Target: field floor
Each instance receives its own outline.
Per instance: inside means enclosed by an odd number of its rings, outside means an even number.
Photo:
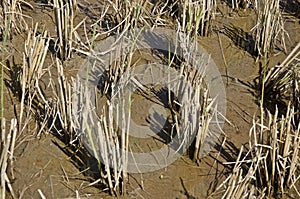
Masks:
[[[127,195],[120,198],[190,198],[208,198],[220,183],[225,180],[233,165],[224,165],[223,162],[234,162],[238,155],[240,147],[249,141],[249,131],[253,124],[253,120],[257,120],[259,116],[259,102],[255,95],[257,91],[257,79],[260,75],[260,62],[256,60],[238,40],[235,35],[230,35],[230,31],[224,27],[234,27],[249,34],[256,23],[256,15],[252,9],[233,11],[227,4],[217,1],[218,7],[211,35],[207,37],[199,37],[199,42],[211,56],[217,65],[222,76],[226,91],[227,106],[226,115],[227,121],[223,129],[226,136],[222,135],[212,151],[197,163],[193,162],[188,155],[183,156],[167,167],[158,171],[141,174],[130,174],[126,187]],[[99,185],[90,185],[93,181],[89,173],[89,167],[94,168],[96,163],[92,160],[87,164],[77,159],[71,149],[56,134],[42,132],[38,133],[41,127],[37,125],[38,115],[32,115],[27,126],[17,138],[14,155],[15,159],[12,169],[13,173],[12,187],[18,198],[41,198],[41,193],[47,198],[109,198],[113,198],[108,191]],[[287,10],[283,14],[285,22],[285,28],[289,36],[286,40],[287,53],[278,50],[270,58],[269,66],[272,67],[283,61],[286,56],[300,41],[300,18]],[[44,1],[29,1],[33,8],[24,8],[23,14],[29,16],[26,20],[29,26],[38,22],[40,27],[44,27],[52,37],[56,37],[55,21],[51,9],[42,5]],[[7,41],[8,60],[7,67],[22,67],[22,58],[27,34],[17,34]],[[17,95],[9,86],[13,86],[12,81],[4,87],[5,103],[5,117],[8,124],[10,118],[19,117],[20,104]],[[85,12],[91,15],[98,12],[97,1],[78,0],[79,7],[75,20],[75,25],[87,16],[87,24],[91,18]],[[64,62],[64,71],[67,78],[75,77],[81,64],[83,63],[84,57],[74,52],[71,59]],[[56,67],[52,67],[55,63],[54,54],[49,53],[46,58],[43,70],[45,70],[44,85],[46,96],[49,77],[47,70],[51,71],[52,78],[57,75]],[[136,104],[133,110],[139,113],[143,111],[143,104]],[[295,193],[290,193],[286,198],[297,198]],[[84,30],[78,30],[79,34],[84,35]],[[7,79],[12,78],[7,70]],[[218,198],[221,196],[212,196],[211,198]],[[11,194],[7,194],[9,199]]]

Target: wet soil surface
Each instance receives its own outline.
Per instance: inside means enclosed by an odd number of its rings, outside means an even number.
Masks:
[[[255,87],[254,82],[259,73],[259,65],[245,47],[225,32],[226,27],[233,26],[243,30],[249,34],[256,22],[254,10],[249,10],[234,12],[226,5],[219,2],[220,9],[216,17],[216,27],[224,31],[219,33],[213,32],[211,36],[206,38],[199,38],[199,42],[211,56],[219,68],[226,88],[227,104],[226,117],[230,123],[226,123],[224,129],[227,141],[221,153],[219,149],[222,144],[223,135],[213,150],[196,165],[187,155],[180,157],[177,161],[165,168],[155,172],[140,174],[130,174],[127,187],[128,193],[125,198],[207,198],[214,188],[226,177],[228,170],[221,164],[235,159],[242,144],[248,142],[248,133],[253,121],[260,114],[256,99],[251,92]],[[23,198],[40,198],[39,189],[48,198],[73,198],[77,196],[84,198],[112,198],[105,189],[95,186],[90,186],[91,180],[85,173],[84,168],[79,169],[77,164],[72,161],[72,154],[68,154],[62,149],[66,146],[55,136],[50,134],[43,134],[38,137],[30,136],[36,129],[33,124],[18,139],[19,143],[16,148],[16,160],[14,164],[14,180],[12,185],[17,195]],[[286,28],[290,38],[286,40],[288,53],[300,40],[300,31],[299,18],[289,13],[285,13]],[[37,2],[30,2],[37,8],[30,14],[34,22],[45,24],[51,35],[56,35],[53,17],[47,9],[42,9]],[[16,62],[21,63],[21,54],[25,36],[17,36],[10,42],[15,45],[13,49],[16,53]],[[13,103],[16,108],[20,108],[10,91],[7,90],[7,101],[6,105],[8,115],[14,116]],[[75,57],[69,63],[70,71],[67,75],[74,76],[77,72],[80,57]],[[283,60],[286,55],[279,51],[270,61],[270,67]],[[144,107],[138,104],[133,110],[140,113]],[[85,14],[81,13],[77,20],[84,18]],[[221,49],[223,47],[224,57]],[[51,59],[47,62],[51,64]],[[140,103],[144,103],[141,99]]]

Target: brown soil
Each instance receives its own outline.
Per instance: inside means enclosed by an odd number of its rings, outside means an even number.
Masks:
[[[239,147],[248,141],[248,133],[254,119],[258,116],[258,107],[255,97],[250,93],[254,90],[247,85],[252,85],[259,72],[259,65],[249,53],[224,34],[213,33],[209,38],[200,37],[199,41],[202,45],[211,55],[223,76],[226,87],[227,103],[227,112],[226,117],[232,124],[226,123],[224,130],[227,136],[227,143],[220,154],[218,150],[222,142],[222,137],[213,151],[203,158],[199,164],[192,162],[188,156],[184,156],[164,169],[150,173],[129,175],[128,188],[128,198],[207,198],[214,188],[225,178],[228,171],[221,162],[231,161],[236,158]],[[33,118],[28,128],[17,138],[16,157],[13,168],[15,177],[12,184],[14,190],[20,198],[40,198],[38,189],[48,198],[75,198],[77,193],[83,198],[112,198],[106,191],[96,186],[88,186],[91,182],[89,178],[85,173],[83,168],[79,168],[72,158],[64,149],[65,145],[55,136],[50,134],[42,135],[37,138],[33,136],[36,129]],[[217,16],[216,21],[220,29],[231,24],[247,32],[255,25],[255,13],[251,10],[232,12],[228,6],[220,4],[220,10],[223,14]],[[288,53],[300,40],[300,30],[299,19],[286,13],[286,29],[290,37],[286,40]],[[27,11],[35,22],[45,24],[51,35],[56,35],[52,16],[49,11],[42,9],[36,9],[32,11]],[[24,35],[14,36],[10,43],[11,54],[15,54],[16,65],[21,64],[21,54],[24,42]],[[15,115],[14,109],[19,110],[19,104],[11,91],[7,88],[6,112],[7,120]],[[69,76],[76,74],[81,58],[76,56],[68,63],[70,70]],[[270,59],[270,66],[273,66],[285,58],[285,53],[279,52]],[[219,36],[224,50],[224,55],[228,68],[225,66],[220,45]],[[138,105],[133,110],[139,111],[144,107]],[[41,8],[35,2],[29,2],[36,7]],[[83,13],[78,17],[78,21],[84,17]],[[46,63],[52,63],[50,57]],[[141,99],[140,103],[144,103]]]

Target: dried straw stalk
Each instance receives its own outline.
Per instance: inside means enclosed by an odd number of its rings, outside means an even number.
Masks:
[[[112,101],[107,101],[106,106],[101,109],[100,117],[98,121],[94,121],[93,115],[96,108],[91,100],[95,100],[91,96],[89,87],[85,87],[85,83],[80,82],[80,80],[76,80],[73,84],[74,89],[77,94],[73,95],[74,99],[73,100],[78,103],[72,105],[78,107],[82,107],[80,112],[73,113],[75,130],[92,153],[98,161],[100,171],[103,164],[104,166],[105,179],[107,180],[110,193],[114,195],[119,195],[120,192],[124,194],[125,192],[125,185],[127,177],[126,169],[128,157],[128,144],[129,126],[128,128],[130,115],[126,115],[126,111],[124,110],[125,104],[116,104]],[[121,113],[118,119],[115,113],[116,111]],[[119,128],[122,133],[119,140]],[[116,121],[123,121],[119,124],[114,122]],[[123,187],[121,183],[121,182],[123,182]]]
[[[265,88],[265,93],[271,96],[276,96],[274,97],[279,98],[274,100],[288,101],[285,99],[289,99],[289,103],[298,111],[300,107],[300,95],[299,91],[300,77],[299,63],[300,53],[300,44],[299,42],[287,57],[286,57],[280,65],[277,65],[269,70],[266,75],[264,80]],[[298,123],[300,118],[300,113],[297,112],[295,116]]]
[[[43,110],[45,106],[49,106],[43,92],[39,85],[41,79],[44,74],[43,67],[46,56],[48,51],[49,43],[49,38],[47,38],[47,31],[43,31],[41,34],[37,34],[38,28],[38,24],[36,24],[34,31],[30,30],[28,33],[27,39],[25,43],[25,51],[23,54],[23,60],[22,75],[20,79],[21,95],[21,101],[19,121],[22,122],[25,108],[25,106],[29,114],[32,109],[37,110]],[[20,125],[23,129],[20,129],[20,133],[26,126]]]
[[[181,31],[183,31],[190,35],[197,36],[198,34],[202,36],[208,36],[211,30],[211,25],[213,18],[214,20],[214,15],[216,11],[216,1],[214,0],[203,0],[199,1],[189,0],[180,0],[179,2],[179,6],[182,13],[180,13]]]
[[[21,0],[2,0],[0,3],[0,39],[4,34],[6,30],[6,27],[8,27],[7,32],[8,32],[8,36],[12,36],[12,34],[16,34],[22,32],[20,31],[28,30],[28,26],[24,18],[29,18],[29,17],[23,14],[22,11],[22,5],[26,5],[28,7],[33,8],[28,2]]]
[[[15,144],[17,132],[17,121],[16,119],[12,119],[10,125],[10,129],[7,131],[5,124],[5,118],[1,118],[1,136],[0,149],[1,153],[0,162],[1,174],[0,179],[1,183],[0,188],[0,195],[1,199],[5,199],[7,195],[8,191],[11,195],[14,199],[17,198],[12,187],[9,177],[8,172],[13,179],[14,177],[13,171],[12,169]],[[8,170],[8,165],[10,165],[11,169],[11,171]],[[7,189],[8,186],[8,190]]]
[[[274,52],[275,46],[281,47],[286,52],[285,39],[286,32],[284,28],[284,23],[280,9],[280,0],[263,0],[262,7],[258,7],[258,14],[257,23],[253,29],[254,33],[255,43],[255,49],[260,57],[267,57]]]
[[[77,4],[76,0],[70,0],[66,1],[62,0],[54,0],[53,2],[54,8],[54,12],[56,24],[58,41],[59,53],[59,57],[63,60],[71,58],[71,54],[73,46],[73,42],[74,42],[73,36],[75,33],[74,22],[75,12],[77,8]]]
[[[222,195],[221,199],[242,198],[246,199],[259,198],[264,198],[264,193],[258,192],[257,188],[252,184],[255,179],[256,173],[258,165],[255,161],[246,159],[246,156],[252,151],[248,151],[246,155],[245,154],[244,147],[242,146],[239,154],[235,163],[223,163],[226,164],[234,164],[234,168],[228,177],[217,187],[215,191],[211,196],[217,196]],[[256,160],[260,159],[260,156],[255,159]],[[246,164],[249,163],[249,165]]]
[[[248,196],[260,198],[268,198],[281,196],[282,197],[292,189],[300,196],[299,190],[296,185],[300,177],[299,169],[300,163],[299,157],[300,141],[300,133],[299,135],[300,126],[299,122],[295,124],[294,115],[295,113],[294,108],[289,107],[286,113],[287,114],[279,119],[277,110],[273,116],[268,112],[268,118],[267,125],[264,125],[259,122],[253,122],[253,126],[250,130],[249,151],[242,156],[243,150],[243,146],[241,149],[233,170],[226,180],[218,187],[213,195],[221,193],[223,194],[223,198],[252,198]],[[223,163],[226,164],[233,164],[231,163]]]
[[[300,163],[299,158],[300,138],[299,136],[300,124],[295,122],[294,117],[295,113],[293,108],[288,107],[285,117],[278,118],[278,109],[273,116],[269,112],[268,115],[269,121],[266,127],[265,125],[262,131],[260,127],[255,136],[253,133],[249,134],[254,137],[253,146],[257,146],[257,151],[261,152],[264,158],[258,164],[259,164],[257,184],[260,186],[266,187],[266,195],[269,196],[284,195],[288,190],[293,188],[298,193],[299,193],[295,185],[299,178],[299,167]]]

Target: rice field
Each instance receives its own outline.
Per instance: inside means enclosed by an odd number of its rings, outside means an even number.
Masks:
[[[0,199],[11,198],[220,198],[300,198],[300,162],[299,158],[300,140],[300,91],[300,2],[296,0],[145,0],[114,1],[55,0],[4,0],[0,2],[1,96],[0,177]]]

